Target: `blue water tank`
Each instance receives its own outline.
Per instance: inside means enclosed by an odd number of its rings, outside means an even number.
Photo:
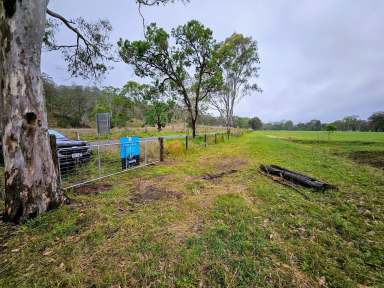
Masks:
[[[119,139],[120,143],[120,159],[130,159],[135,158],[140,156],[140,144],[141,140],[140,137],[124,137]]]

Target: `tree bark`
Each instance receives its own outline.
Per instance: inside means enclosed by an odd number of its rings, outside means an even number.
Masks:
[[[196,120],[198,119],[194,119],[192,116],[191,122],[192,136],[194,139],[196,136]]]
[[[61,204],[64,198],[57,179],[58,172],[53,161],[49,141],[47,118],[44,100],[40,67],[42,43],[46,18],[47,0],[36,0],[30,1],[10,0],[6,1],[2,0],[0,4],[0,64],[1,126],[4,131],[3,144],[5,163],[5,219],[14,222],[22,221],[36,216]]]
[[[187,94],[184,94],[184,102],[186,106],[190,116],[191,125],[192,133],[192,137],[195,138],[196,136],[196,124],[198,116],[199,111],[198,110],[198,105],[195,105],[195,111],[192,107],[192,105],[188,98]]]

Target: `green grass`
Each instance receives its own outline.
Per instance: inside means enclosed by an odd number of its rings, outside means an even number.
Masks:
[[[329,142],[324,132],[289,132],[263,131],[246,134],[241,137],[173,157],[169,156],[164,164],[131,172],[105,181],[114,185],[111,190],[95,195],[69,194],[73,204],[59,208],[18,227],[14,235],[9,238],[1,251],[0,287],[120,287],[259,287],[381,287],[384,282],[384,171],[366,164],[361,164],[346,156],[355,151],[384,151],[384,133],[334,133]],[[319,193],[303,188],[309,200],[290,188],[283,187],[258,173],[258,166],[263,163],[279,165],[302,172],[336,185],[339,189]],[[147,186],[164,195],[157,200],[140,202],[135,201],[135,195],[145,192]],[[215,181],[205,181],[200,178],[206,173],[221,172],[234,167],[240,171]]]

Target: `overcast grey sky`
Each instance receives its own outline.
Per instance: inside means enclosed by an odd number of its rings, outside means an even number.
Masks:
[[[263,90],[262,94],[255,93],[243,99],[235,109],[236,114],[242,116],[258,116],[264,121],[292,120],[296,122],[317,119],[324,121],[331,121],[349,115],[358,115],[366,119],[372,112],[384,110],[384,1],[380,0],[193,0],[187,5],[179,3],[142,9],[147,23],[154,22],[168,30],[192,19],[197,19],[214,31],[214,36],[219,42],[234,32],[242,33],[258,41],[261,64],[260,76],[258,82]],[[112,40],[115,44],[120,37],[132,40],[143,38],[143,28],[134,0],[50,0],[49,8],[69,18],[82,17],[91,20],[106,18],[110,20],[113,26]],[[58,53],[43,53],[43,71],[51,75],[58,84],[92,84],[80,79],[70,78],[66,71],[66,65]],[[114,68],[98,86],[113,86],[120,87],[130,80],[138,80],[129,66],[123,63],[117,63]],[[70,32],[63,30],[56,39],[68,42],[74,37]]]

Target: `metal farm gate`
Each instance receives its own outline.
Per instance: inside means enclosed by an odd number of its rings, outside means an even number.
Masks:
[[[154,164],[160,161],[160,143],[159,139],[142,139],[134,137],[123,138],[119,141],[95,143],[79,147],[75,151],[73,147],[67,148],[59,148],[57,151],[61,184],[64,189],[74,188],[80,186],[105,178],[120,174],[124,172]]]

